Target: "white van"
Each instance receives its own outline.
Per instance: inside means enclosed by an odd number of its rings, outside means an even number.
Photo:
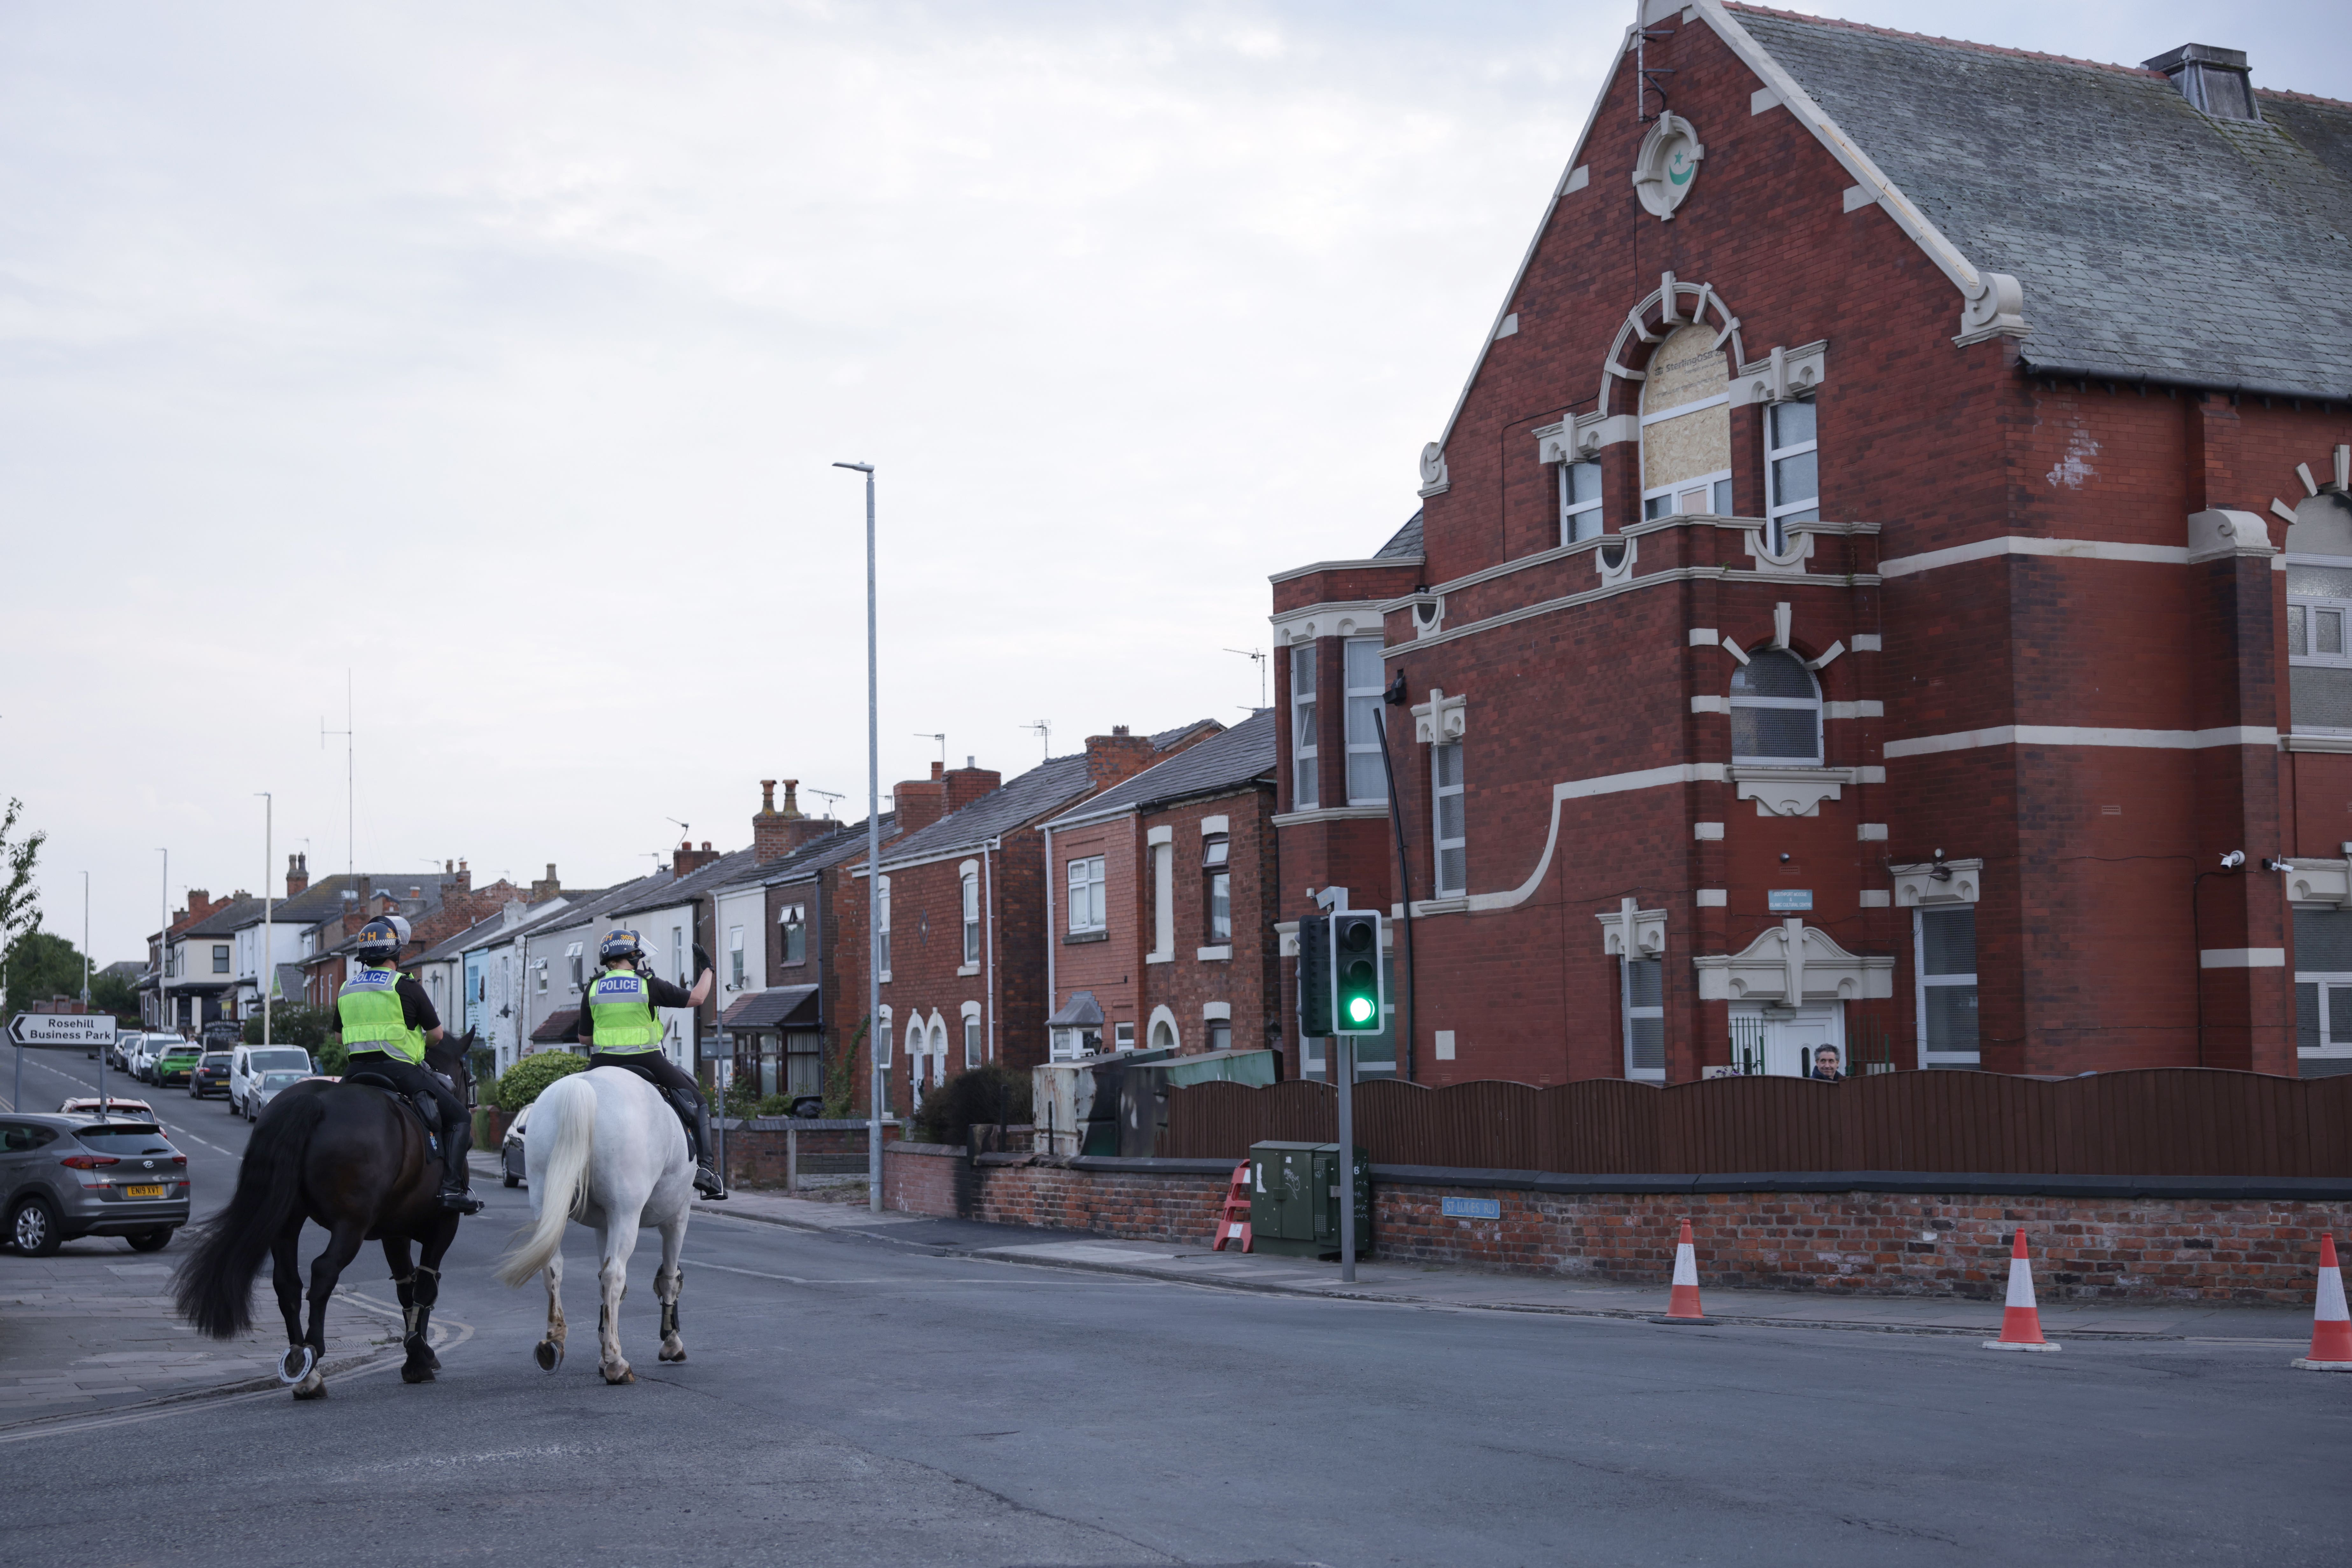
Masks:
[[[232,1114],[243,1114],[247,1093],[266,1071],[289,1069],[308,1074],[315,1070],[308,1051],[300,1047],[274,1045],[268,1047],[239,1045],[234,1052],[228,1083],[228,1109]]]

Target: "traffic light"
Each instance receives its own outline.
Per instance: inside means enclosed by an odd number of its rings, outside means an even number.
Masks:
[[[1329,921],[1328,916],[1318,913],[1300,918],[1298,934],[1298,1010],[1300,1035],[1304,1039],[1328,1037],[1332,1030],[1332,973]]]
[[[1381,916],[1373,912],[1342,911],[1330,916],[1332,968],[1333,1033],[1349,1035],[1377,1035],[1384,1031],[1384,987],[1381,964]]]

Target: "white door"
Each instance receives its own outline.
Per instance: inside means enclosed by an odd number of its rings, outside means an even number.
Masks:
[[[1762,1005],[1733,1005],[1734,1065],[1774,1076],[1809,1076],[1815,1049],[1825,1045],[1837,1048],[1842,1061],[1845,1053],[1841,1001],[1809,1003],[1798,1008]]]

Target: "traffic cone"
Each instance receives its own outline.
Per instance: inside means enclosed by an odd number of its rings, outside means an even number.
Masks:
[[[1706,1316],[1701,1306],[1694,1245],[1690,1222],[1685,1217],[1682,1220],[1675,1252],[1668,1312],[1649,1321],[1661,1323],[1710,1323],[1715,1321]]]
[[[2322,1372],[2352,1373],[2352,1313],[2347,1313],[2347,1299],[2333,1237],[2331,1233],[2322,1237],[2313,1336],[2308,1354],[2291,1363],[2293,1368]]]
[[[2042,1338],[2023,1232],[2021,1227],[2015,1232],[2008,1286],[2002,1333],[1998,1341],[1983,1342],[1983,1349],[2002,1351],[2058,1352],[2062,1347]]]

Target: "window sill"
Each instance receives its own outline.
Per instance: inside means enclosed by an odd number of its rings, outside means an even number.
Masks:
[[[1143,961],[1146,964],[1163,964],[1174,962],[1174,954],[1172,951],[1161,951],[1145,954]]]
[[[959,966],[956,972],[957,977],[967,977],[976,975],[981,972],[981,965],[977,963],[968,963]]]
[[[1196,960],[1204,962],[1230,960],[1233,954],[1233,946],[1229,943],[1218,945],[1199,947],[1196,952]]]
[[[1108,942],[1109,933],[1105,930],[1068,933],[1063,939],[1064,945],[1077,945],[1096,942]]]
[[[2327,733],[2297,731],[2281,737],[2279,744],[2283,751],[2318,753],[2352,753],[2352,732]]]
[[[1384,805],[1370,806],[1354,806],[1322,808],[1307,808],[1276,816],[1271,819],[1276,826],[1284,827],[1315,823],[1353,820],[1385,820],[1389,815],[1389,808]]]
[[[1414,917],[1446,914],[1466,910],[1468,907],[1467,894],[1454,894],[1417,901],[1412,906]]]

